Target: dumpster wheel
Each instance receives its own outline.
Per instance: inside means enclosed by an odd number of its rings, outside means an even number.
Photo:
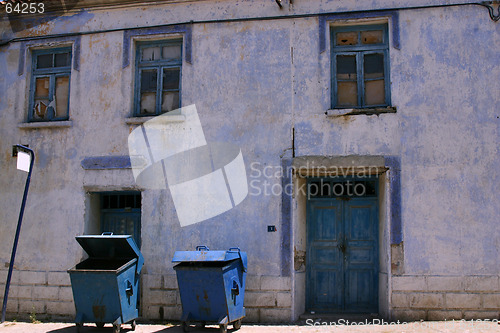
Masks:
[[[113,332],[116,333],[120,333],[121,329],[121,325],[119,324],[113,324]]]
[[[81,332],[81,328],[83,327],[83,323],[75,323],[77,330],[77,332]]]
[[[104,322],[96,322],[96,327],[99,328],[103,328],[105,324]]]
[[[219,333],[227,333],[227,330],[228,324],[220,324],[219,327]]]
[[[242,320],[240,318],[238,321],[237,319],[234,323],[233,321],[233,328],[234,330],[238,330],[240,329],[242,324]]]
[[[135,331],[137,324],[136,325],[136,320],[133,320],[131,324],[131,330],[134,331]]]

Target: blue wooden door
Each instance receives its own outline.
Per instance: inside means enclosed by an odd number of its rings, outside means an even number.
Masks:
[[[343,312],[374,313],[378,312],[378,230],[377,201],[376,197],[339,197],[331,198],[312,199],[308,200],[306,279],[306,306],[308,311],[325,312]]]
[[[141,243],[141,196],[140,192],[105,192],[101,194],[101,232],[111,232],[117,235],[132,235],[134,240],[140,249]]]
[[[128,212],[120,212],[106,211],[102,213],[103,220],[102,227],[102,232],[111,232],[116,235],[132,235],[135,242],[140,249],[141,243],[140,231],[141,225],[141,213],[132,211]]]

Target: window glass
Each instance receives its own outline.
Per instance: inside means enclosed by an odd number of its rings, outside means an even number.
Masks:
[[[156,91],[157,83],[157,71],[156,69],[153,69],[149,70],[145,70],[141,71],[141,91]]]
[[[46,54],[42,55],[39,55],[37,58],[37,67],[38,69],[49,68],[53,67],[53,54]]]
[[[346,81],[348,82],[338,82],[338,104],[341,106],[356,106],[358,97],[357,96],[357,86],[356,82],[352,82]]]
[[[383,42],[383,31],[381,30],[374,30],[372,31],[362,31],[361,34],[361,40],[363,44],[379,44]]]
[[[364,69],[365,79],[383,77],[384,75],[384,59],[383,54],[368,54],[364,56]]]
[[[385,87],[384,80],[374,80],[365,82],[365,97],[366,105],[379,105],[384,104],[385,98]]]
[[[356,58],[354,55],[341,55],[337,56],[337,78],[343,80],[347,79],[352,80],[356,80],[357,77]]]
[[[337,78],[338,104],[342,106],[353,106],[357,105],[358,101],[357,84],[357,76],[356,55],[338,55],[337,58]]]
[[[166,59],[180,59],[181,57],[181,46],[179,45],[175,45],[173,46],[169,46],[163,47],[163,58]]]
[[[157,79],[157,70],[143,70],[141,73],[141,93],[140,110],[141,114],[155,114],[156,104]]]
[[[163,72],[163,90],[167,90],[178,89],[179,87],[180,69],[178,68],[165,68]]]
[[[180,107],[180,89],[182,60],[181,55],[182,45],[180,41],[174,40],[139,43],[137,53],[141,56],[136,59],[137,73],[140,76],[136,82],[137,95],[139,99],[136,103],[135,110],[135,114],[139,116],[144,115],[155,115],[175,110]]]
[[[364,64],[365,86],[365,101],[366,105],[379,105],[384,104],[385,98],[384,66],[384,59],[383,54],[366,54],[364,57]]]
[[[70,54],[68,53],[57,53],[59,54],[55,54],[55,67],[65,67],[70,65]]]
[[[144,48],[142,54],[142,60],[145,61],[152,61],[156,60],[161,59],[161,48],[159,47],[147,47],[149,48]]]
[[[340,32],[336,34],[336,44],[340,46],[347,45],[356,45],[358,42],[358,32]]]
[[[162,99],[162,104],[161,109],[162,113],[171,111],[176,110],[179,106],[179,93],[177,92],[163,92]]]
[[[69,89],[69,76],[62,76],[56,78],[55,96],[56,101],[55,104],[55,117],[63,117],[68,114]]]
[[[33,113],[33,118],[37,120],[42,120],[46,119],[48,110],[49,100],[47,99],[41,99],[37,98],[34,102]]]
[[[40,98],[40,97],[44,97],[48,99],[49,95],[50,79],[50,77],[38,77],[40,78],[36,78],[35,89],[35,97]]]

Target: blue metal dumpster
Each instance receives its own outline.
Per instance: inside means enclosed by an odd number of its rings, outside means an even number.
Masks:
[[[176,251],[172,261],[178,265],[174,266],[177,276],[183,311],[181,320],[184,331],[188,331],[188,327],[191,323],[212,324],[220,325],[220,332],[226,333],[228,324],[232,324],[237,331],[241,326],[241,321],[245,314],[245,308],[243,307],[246,275],[247,269],[247,255],[238,248],[231,248],[227,251],[211,251],[205,246],[198,246],[195,251]]]
[[[105,323],[113,323],[114,332],[120,332],[122,323],[131,323],[134,331],[136,325],[135,320],[138,316],[138,308],[137,303],[140,272],[144,262],[143,257],[131,235],[120,235],[105,234],[97,235],[76,236],[76,240],[90,257],[79,263],[73,268],[68,270],[70,276],[76,310],[76,317],[75,322],[79,330],[84,323],[96,323],[97,327],[103,327]]]

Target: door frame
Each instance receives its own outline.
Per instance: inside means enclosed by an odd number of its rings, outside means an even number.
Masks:
[[[312,207],[320,203],[324,203],[336,201],[340,203],[341,211],[340,210],[341,217],[342,233],[344,233],[347,213],[344,209],[346,208],[345,202],[352,200],[353,203],[361,200],[369,202],[374,205],[375,223],[377,224],[375,232],[377,250],[374,259],[376,263],[376,274],[375,278],[377,283],[375,287],[376,299],[378,303],[378,289],[379,253],[380,248],[379,243],[380,239],[379,234],[378,193],[379,192],[378,185],[379,178],[377,174],[369,177],[363,177],[345,176],[332,178],[330,177],[306,177],[307,188],[306,217],[306,250],[310,249],[310,229],[312,221]],[[311,183],[321,181],[333,181],[334,179],[341,183],[369,181],[376,182],[373,195],[363,196],[352,196],[344,195],[310,198],[309,195],[309,188]],[[311,253],[306,251],[306,306],[306,310],[313,310],[317,313],[332,313],[331,310],[326,309],[323,311],[318,308],[313,308],[312,304],[308,304],[311,300],[311,295],[307,294],[312,290],[310,278],[310,271],[311,267],[307,264],[311,259]],[[352,309],[344,309],[333,312],[338,314],[367,313],[358,311]],[[342,278],[345,287],[347,287],[345,276]],[[344,269],[341,274],[347,274]],[[343,293],[346,290],[342,287]],[[378,313],[378,304],[376,313]]]
[[[391,272],[391,247],[390,243],[391,235],[391,196],[392,186],[391,177],[392,169],[385,166],[385,160],[383,156],[369,155],[371,156],[335,156],[331,157],[321,156],[305,156],[294,158],[293,163],[294,172],[292,176],[293,189],[292,206],[292,245],[291,249],[292,265],[292,320],[297,320],[302,314],[309,315],[305,313],[306,303],[306,251],[307,245],[306,241],[307,211],[307,177],[319,177],[328,176],[333,174],[352,175],[361,170],[369,170],[369,175],[378,175],[378,202],[379,254],[378,303],[379,315],[383,318],[390,318]],[[327,164],[330,169],[322,167]]]

